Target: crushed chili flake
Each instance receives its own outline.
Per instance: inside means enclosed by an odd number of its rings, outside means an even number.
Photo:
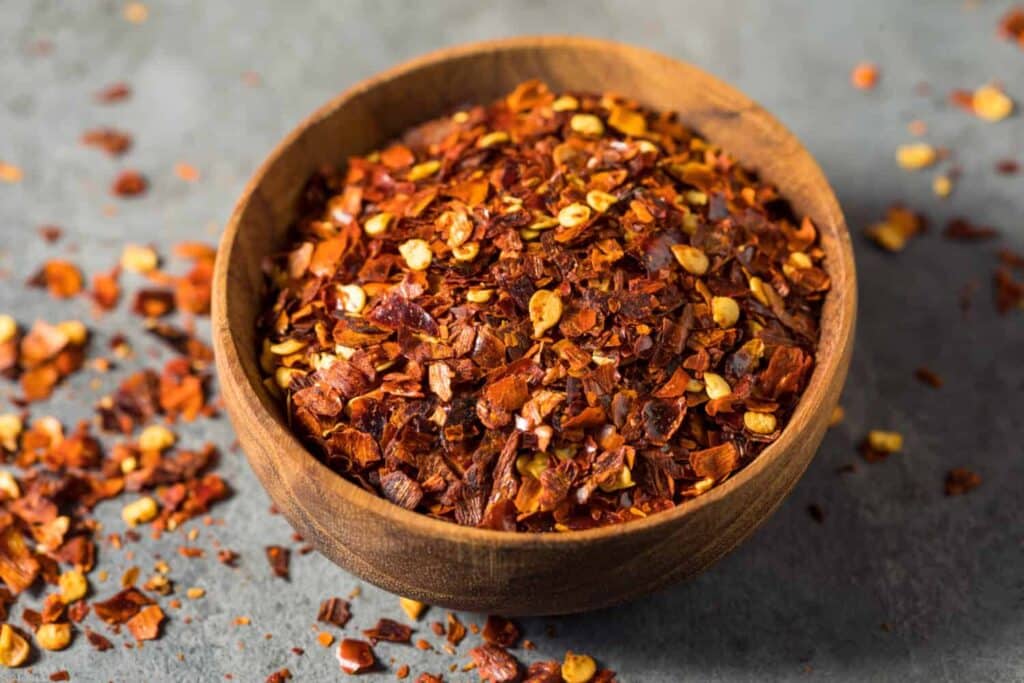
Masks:
[[[381,153],[350,159],[346,170],[319,172],[307,184],[291,247],[266,265],[275,292],[260,323],[268,385],[285,398],[292,423],[330,467],[401,506],[465,525],[523,531],[579,529],[621,522],[670,508],[704,492],[749,462],[779,435],[808,381],[814,362],[821,302],[831,287],[814,224],[794,216],[779,192],[739,165],[729,154],[685,129],[672,114],[650,112],[621,97],[577,94],[561,101],[541,83],[529,81],[501,100],[414,128]],[[736,454],[701,475],[692,455],[727,442]]]
[[[446,617],[447,621],[447,634],[446,638],[449,643],[456,647],[463,640],[467,632],[465,627],[454,613],[448,612]]]
[[[142,194],[148,189],[148,181],[140,172],[133,170],[125,170],[118,175],[111,186],[111,193],[116,196],[121,197],[134,197]]]
[[[103,88],[95,94],[95,99],[99,102],[105,104],[115,103],[126,99],[131,96],[131,88],[126,82],[115,82]]]
[[[60,670],[53,673],[49,676],[49,681],[71,681],[70,673],[66,670]]]
[[[292,679],[292,675],[289,669],[283,668],[270,674],[266,679],[266,683],[284,683]]]
[[[370,640],[371,644],[375,645],[380,641],[386,641],[400,643],[409,643],[413,629],[408,626],[387,618],[381,618],[373,628],[364,630],[363,634]]]
[[[1024,7],[1018,5],[1012,7],[1003,14],[1000,19],[997,26],[997,34],[1000,38],[1016,42],[1021,49],[1024,49]]]
[[[396,679],[401,680],[407,678],[410,673],[410,668],[408,664],[404,664],[399,666],[396,670]]]
[[[343,671],[348,674],[364,673],[374,668],[376,664],[376,659],[372,648],[370,644],[360,640],[344,638],[338,646],[336,653],[339,663]]]
[[[492,683],[505,683],[518,680],[520,673],[520,666],[518,661],[502,647],[494,644],[485,644],[470,650],[469,654],[472,660],[480,680]]]
[[[854,67],[851,73],[851,82],[854,87],[863,90],[868,90],[872,89],[876,86],[879,76],[879,70],[876,64],[868,62],[862,62]]]
[[[489,615],[482,630],[482,637],[486,642],[508,648],[513,647],[517,644],[521,636],[521,632],[518,626],[514,622],[507,618],[495,615]]]
[[[954,468],[948,472],[945,483],[945,492],[947,496],[961,495],[969,492],[977,487],[981,484],[982,480],[980,476],[971,470],[964,468]]]
[[[1020,171],[1020,163],[1013,159],[1003,159],[995,161],[994,168],[997,173],[1001,175],[1017,175]]]
[[[1014,277],[1009,268],[1005,267],[1000,267],[995,270],[993,281],[996,308],[999,313],[1004,315],[1015,308],[1019,309],[1024,308],[1024,280],[1019,280]]]
[[[37,231],[44,241],[50,244],[55,243],[61,239],[63,235],[63,229],[56,225],[42,225],[37,228]]]
[[[32,286],[46,288],[52,297],[60,299],[69,298],[75,296],[83,290],[83,277],[78,267],[73,263],[60,259],[53,259],[46,262],[40,270],[28,280],[28,284]]]
[[[971,223],[968,219],[961,217],[956,217],[949,221],[943,233],[947,239],[963,241],[982,241],[992,239],[999,237],[1000,233],[998,229],[986,226],[979,226]]]
[[[339,627],[344,627],[351,617],[349,606],[347,601],[335,597],[322,601],[317,616],[317,620],[322,622],[329,623]]]
[[[128,151],[133,141],[131,134],[112,128],[98,128],[86,131],[82,136],[81,140],[82,144],[100,149],[111,156],[119,156]]]
[[[200,172],[196,167],[184,162],[177,162],[174,166],[174,173],[182,180],[188,182],[197,182],[200,178]]]
[[[290,576],[289,570],[290,550],[282,546],[273,545],[265,547],[266,555],[274,576],[288,580]]]
[[[923,366],[916,369],[914,374],[917,379],[923,383],[937,389],[942,387],[944,383],[942,377],[932,370]]]
[[[899,204],[893,204],[887,210],[884,220],[874,224],[865,231],[868,237],[879,246],[887,251],[896,252],[903,250],[910,239],[927,231],[927,220],[923,215],[915,212]]]
[[[13,164],[0,160],[0,182],[3,182],[12,184],[21,182],[23,178],[23,172],[21,168]]]

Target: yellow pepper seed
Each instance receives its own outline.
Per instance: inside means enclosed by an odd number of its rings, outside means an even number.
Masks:
[[[916,170],[924,168],[934,164],[937,159],[937,154],[935,148],[926,143],[911,143],[913,144],[902,145],[897,148],[897,161],[900,167],[906,170]]]
[[[681,244],[671,245],[671,250],[678,263],[689,273],[697,276],[704,275],[707,271],[709,267],[709,260],[706,254],[700,248]]]
[[[139,448],[144,451],[155,451],[159,452],[171,447],[176,442],[176,435],[163,425],[155,424],[146,427],[141,433],[138,440]]]
[[[574,114],[570,121],[570,128],[575,132],[582,135],[593,137],[601,136],[604,132],[604,125],[600,118],[591,114]]]
[[[150,247],[132,244],[128,244],[123,249],[120,261],[121,266],[126,270],[132,271],[143,274],[148,273],[156,269],[159,263],[159,259],[155,250]]]
[[[738,303],[733,299],[729,297],[717,297],[712,297],[711,307],[712,309],[712,316],[716,324],[725,329],[733,327],[739,319],[740,311]]]
[[[438,160],[430,160],[416,165],[411,168],[407,176],[407,180],[414,182],[427,178],[433,175],[439,170],[441,165]]]
[[[468,262],[473,261],[479,253],[479,244],[476,242],[471,242],[452,248],[452,255],[457,261]]]
[[[532,295],[528,305],[529,312],[534,331],[534,338],[539,338],[549,329],[555,326],[560,320],[563,310],[563,305],[561,299],[554,291],[539,289]]]
[[[128,525],[132,527],[152,521],[158,515],[158,507],[156,501],[151,497],[147,496],[139,499],[125,506],[122,510],[122,518]]]
[[[494,290],[490,289],[477,289],[475,290],[469,290],[466,295],[467,302],[475,303],[486,303],[492,298]]]
[[[0,444],[5,450],[13,452],[17,450],[19,438],[24,428],[23,420],[20,416],[14,413],[8,413],[0,415]]]
[[[303,349],[308,345],[305,341],[294,339],[289,339],[270,346],[269,350],[272,354],[280,356],[285,356],[293,354]]]
[[[409,268],[415,271],[422,271],[427,269],[431,265],[433,255],[429,245],[424,239],[415,238],[406,241],[399,246],[399,251]]]
[[[1012,99],[1001,90],[993,85],[987,85],[979,88],[973,93],[972,102],[972,108],[978,117],[991,122],[997,122],[1007,117],[1013,112],[1014,106]]]
[[[71,623],[63,622],[61,623],[52,623],[42,624],[35,633],[35,638],[40,647],[46,650],[55,651],[64,649],[70,644],[71,638]]]
[[[753,433],[765,435],[775,433],[777,426],[777,420],[774,414],[768,413],[762,413],[751,411],[746,411],[743,417],[745,427]]]
[[[606,492],[612,492],[632,487],[635,483],[631,475],[631,471],[628,466],[624,466],[613,479],[606,481],[599,485],[600,489]]]
[[[592,679],[596,674],[597,669],[595,660],[590,656],[583,654],[579,654],[568,651],[565,656],[561,669],[562,677],[566,683],[586,683]]]
[[[575,110],[579,108],[579,104],[578,99],[570,95],[563,95],[556,99],[552,104],[552,110],[558,112]]]
[[[732,394],[731,388],[727,381],[720,375],[716,373],[705,372],[703,376],[704,377],[705,389],[710,399],[715,400]]]
[[[367,297],[365,292],[361,286],[357,284],[337,285],[338,301],[338,305],[346,312],[352,314],[359,314],[364,308],[367,301]]]
[[[60,575],[58,581],[61,599],[65,604],[69,604],[85,597],[88,591],[88,583],[86,578],[83,573],[77,570],[70,570]]]
[[[617,202],[617,197],[607,192],[599,190],[592,190],[587,193],[586,198],[587,204],[595,211],[602,213],[606,211]]]
[[[487,148],[510,141],[510,137],[508,133],[504,131],[494,131],[480,137],[477,142],[477,147],[483,148]]]
[[[6,343],[12,340],[16,336],[18,328],[16,320],[11,316],[7,314],[0,314],[0,344]]]
[[[559,210],[558,219],[559,224],[567,228],[577,227],[589,220],[591,213],[590,207],[584,204],[578,203],[573,203]]]
[[[5,623],[0,628],[0,663],[9,668],[14,668],[22,666],[27,660],[30,653],[30,648],[26,640],[9,625]]]
[[[752,294],[757,301],[763,305],[768,306],[770,305],[770,300],[766,291],[766,288],[772,286],[767,284],[760,278],[755,276],[750,278],[748,285]]]
[[[871,430],[868,434],[867,440],[870,447],[875,450],[887,453],[893,453],[901,451],[903,446],[903,438],[900,433],[891,431],[875,430]]]
[[[368,219],[364,224],[364,230],[367,235],[373,237],[379,236],[385,233],[393,219],[393,215],[389,212],[382,212]]]

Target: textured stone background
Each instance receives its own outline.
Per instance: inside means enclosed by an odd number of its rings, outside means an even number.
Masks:
[[[999,79],[1024,102],[1024,52],[994,38],[994,25],[1008,3],[984,2],[969,10],[959,0],[827,2],[481,2],[151,2],[149,21],[135,26],[122,20],[120,2],[8,0],[0,4],[0,158],[24,168],[24,182],[0,187],[1,308],[25,321],[88,316],[83,300],[59,303],[20,284],[47,257],[70,253],[89,274],[113,265],[126,239],[168,245],[183,238],[215,239],[247,177],[275,142],[313,108],[355,81],[409,57],[452,43],[513,34],[558,32],[588,34],[638,43],[703,66],[760,101],[801,137],[829,175],[855,233],[861,301],[856,353],[844,399],[848,420],[828,435],[815,462],[783,507],[749,542],[697,580],[609,612],[523,622],[541,657],[560,657],[567,648],[590,652],[630,681],[905,680],[1024,681],[1024,550],[1022,421],[1024,312],[1001,318],[992,311],[990,278],[996,246],[951,244],[934,231],[897,256],[875,250],[859,232],[896,199],[922,209],[938,228],[957,213],[1001,227],[1008,247],[1024,248],[1022,177],[996,177],[992,161],[1022,154],[1022,117],[988,125],[944,104],[946,91]],[[120,648],[99,655],[80,638],[67,653],[45,655],[17,680],[40,680],[65,667],[77,681],[224,680],[258,681],[285,665],[301,680],[336,680],[341,676],[332,654],[316,645],[311,627],[321,598],[347,594],[360,583],[315,554],[293,559],[291,583],[270,578],[262,547],[290,541],[286,521],[267,514],[268,500],[241,455],[226,450],[235,437],[224,419],[188,431],[186,445],[211,439],[226,449],[221,468],[239,494],[215,510],[226,525],[201,529],[198,544],[209,549],[214,538],[242,553],[241,567],[233,572],[210,559],[187,561],[174,554],[179,538],[134,545],[135,559],[104,551],[101,563],[115,578],[94,590],[101,598],[114,592],[114,580],[130,563],[149,571],[157,552],[169,557],[178,586],[204,586],[208,596],[173,614],[163,637],[139,651]],[[965,172],[950,199],[939,201],[930,192],[931,173],[900,172],[893,160],[895,145],[911,140],[906,124],[917,117],[929,123],[928,141],[950,147]],[[859,460],[854,447],[866,429],[893,428],[906,434],[906,453],[842,476],[835,468]],[[117,162],[77,143],[83,129],[98,125],[120,126],[136,136],[134,150]],[[94,397],[85,371],[34,412],[84,418]],[[153,180],[150,194],[136,201],[113,201],[106,192],[114,173],[123,166],[139,167]],[[364,585],[351,626],[367,628],[381,615],[400,616],[395,598]],[[466,659],[384,644],[378,653],[437,672]],[[965,498],[943,496],[943,475],[953,466],[973,467],[986,481]],[[867,94],[849,87],[849,68],[866,57],[882,66],[881,86]],[[143,357],[151,344],[137,336],[138,322],[119,312],[98,333],[93,348],[102,351],[113,329],[129,331]],[[110,108],[96,105],[92,93],[121,78],[135,88],[133,99]],[[923,363],[943,374],[947,385],[938,392],[915,381],[911,373]],[[64,242],[48,247],[33,232],[40,223],[58,223],[68,231]],[[978,283],[974,309],[966,319],[957,308],[958,292],[971,280]],[[202,183],[184,184],[171,170],[180,159],[201,169]],[[120,529],[116,502],[100,509],[111,530]],[[813,522],[805,509],[813,501],[827,510],[824,525]],[[50,55],[34,56],[31,47],[39,39],[53,41]],[[240,75],[251,70],[261,75],[262,86],[247,86]],[[930,96],[913,94],[922,80],[934,86]],[[253,618],[248,628],[230,625],[241,614]],[[366,680],[393,680],[392,670]]]

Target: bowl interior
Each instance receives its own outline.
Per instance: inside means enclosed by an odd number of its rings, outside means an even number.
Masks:
[[[568,537],[620,533],[655,524],[726,495],[733,486],[784,453],[800,436],[796,425],[805,424],[813,413],[832,410],[848,365],[855,308],[854,270],[850,243],[839,206],[818,166],[792,135],[748,98],[698,69],[642,49],[596,40],[555,37],[515,39],[455,48],[418,59],[359,84],[328,103],[287,136],[254,176],[238,205],[222,241],[215,294],[218,351],[222,352],[222,382],[245,385],[237,388],[286,456],[302,447],[287,428],[280,408],[263,386],[258,363],[255,317],[261,308],[264,285],[260,264],[264,256],[283,246],[299,193],[308,177],[321,165],[343,163],[347,157],[377,148],[411,126],[468,104],[492,101],[526,79],[539,78],[555,90],[623,93],[654,109],[678,112],[683,122],[733,153],[739,160],[779,187],[798,215],[809,215],[817,226],[833,288],[824,305],[817,365],[805,394],[783,435],[753,462],[730,479],[689,504],[622,527],[552,535],[546,539],[525,539],[524,534],[468,529],[409,512],[376,498],[380,513],[445,534],[463,534],[508,543],[560,542]],[[374,497],[331,473],[344,495]]]

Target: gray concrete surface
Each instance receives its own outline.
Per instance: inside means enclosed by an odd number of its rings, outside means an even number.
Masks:
[[[1024,249],[1023,179],[994,176],[994,159],[1024,155],[1021,115],[992,126],[946,106],[946,91],[999,79],[1024,102],[1024,52],[994,38],[994,27],[1007,2],[986,2],[967,10],[961,1],[766,2],[481,2],[150,2],[148,22],[134,26],[121,19],[121,2],[6,0],[0,4],[0,158],[24,168],[23,183],[0,186],[0,268],[10,275],[0,286],[0,308],[26,321],[87,316],[83,300],[59,303],[20,284],[46,257],[70,253],[89,273],[110,267],[126,239],[168,245],[183,238],[215,239],[247,177],[276,140],[316,106],[358,79],[425,51],[453,43],[512,34],[558,32],[602,36],[642,44],[704,67],[758,99],[799,135],[829,174],[856,235],[861,304],[856,353],[844,400],[848,420],[828,435],[815,462],[781,510],[748,542],[702,577],[618,609],[576,617],[523,620],[538,648],[529,658],[560,657],[567,648],[592,653],[627,681],[1024,681],[1024,557],[1022,411],[1024,311],[1001,319],[993,311],[990,280],[996,245],[953,245],[932,232],[897,257],[874,249],[858,232],[896,199],[927,212],[938,229],[956,213],[1002,228],[1007,246]],[[333,654],[316,645],[311,627],[321,598],[347,594],[360,583],[315,554],[293,558],[291,583],[270,578],[262,547],[290,541],[286,521],[267,514],[268,500],[240,454],[226,450],[221,469],[238,493],[215,511],[226,525],[200,529],[199,544],[209,549],[214,538],[243,554],[239,570],[176,557],[177,537],[134,545],[135,558],[103,551],[101,564],[115,578],[94,588],[103,597],[129,564],[149,569],[158,553],[170,559],[178,587],[205,586],[208,596],[173,613],[163,638],[138,649],[96,653],[80,638],[65,653],[47,653],[16,680],[41,680],[66,667],[75,681],[216,681],[258,681],[285,665],[303,682],[341,679]],[[892,157],[915,117],[929,124],[928,140],[951,148],[964,172],[951,198],[941,202],[930,193],[930,174],[900,172]],[[854,447],[866,429],[893,428],[906,435],[906,453],[841,476],[836,467],[859,460]],[[136,135],[135,148],[119,162],[78,144],[82,131],[97,124],[121,127]],[[83,373],[34,413],[56,412],[68,421],[88,414],[90,373]],[[142,200],[114,202],[105,191],[117,168],[137,166],[152,178],[152,190]],[[395,598],[364,584],[349,631],[370,626],[379,615],[400,616]],[[382,658],[437,672],[466,658],[382,644]],[[985,478],[981,488],[960,499],[943,496],[943,475],[956,465],[973,468]],[[882,81],[873,93],[858,92],[848,85],[849,67],[867,57],[882,65]],[[145,356],[137,322],[122,311],[106,319],[93,348],[102,350],[114,329],[127,331]],[[111,108],[94,104],[92,92],[122,78],[135,88],[133,99]],[[226,449],[235,437],[223,419],[187,431],[186,444],[210,439]],[[916,382],[911,373],[922,363],[942,373],[947,385],[937,392]],[[68,233],[58,245],[45,245],[33,232],[40,223],[59,223]],[[978,284],[974,308],[966,320],[956,307],[960,289],[972,280]],[[180,159],[200,168],[203,182],[186,185],[171,170]],[[99,510],[110,529],[120,529],[115,502]],[[41,38],[53,42],[49,56],[32,55],[32,45]],[[810,502],[826,508],[824,525],[809,519]],[[250,88],[240,76],[251,69],[263,83]],[[914,85],[930,82],[930,96],[915,95]],[[366,680],[393,680],[393,669]],[[476,679],[458,672],[445,680]],[[252,625],[232,626],[244,614]]]

